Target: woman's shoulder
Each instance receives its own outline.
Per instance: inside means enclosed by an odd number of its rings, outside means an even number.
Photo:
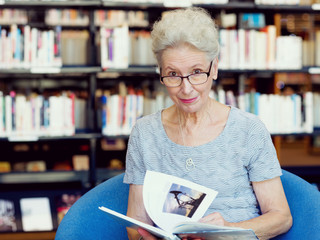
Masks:
[[[231,113],[230,115],[235,126],[236,126],[239,128],[244,127],[248,129],[257,129],[255,128],[265,129],[265,125],[264,124],[257,115],[253,114],[254,113],[247,112],[235,107],[231,107]]]
[[[150,131],[155,131],[160,129],[161,117],[161,111],[159,111],[148,115],[146,115],[138,119],[136,123],[133,128],[133,131],[143,132]]]
[[[142,117],[137,120],[136,125],[140,126],[156,124],[159,120],[159,119],[161,116],[161,111],[157,111],[157,112],[150,114],[146,115]]]

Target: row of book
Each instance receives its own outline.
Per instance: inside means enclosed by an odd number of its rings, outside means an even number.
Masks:
[[[81,197],[81,193],[69,194],[65,193],[51,198],[47,197],[23,197],[16,201],[14,199],[2,198],[0,200],[0,232],[18,232],[25,231],[23,232],[46,231],[52,231],[58,226],[55,226],[54,222],[60,223],[62,219],[68,211],[73,204]],[[55,214],[51,213],[51,209],[55,209]],[[57,219],[53,220],[55,215]]]
[[[312,133],[315,128],[320,128],[320,112],[319,108],[320,100],[320,93],[306,92],[302,94],[281,95],[273,94],[264,94],[254,91],[237,96],[230,90],[225,91],[220,86],[217,91],[212,90],[210,96],[218,101],[241,109],[259,116],[270,132],[272,134],[305,133]],[[159,110],[170,106],[173,104],[169,96],[165,92],[159,91],[149,94],[144,93],[141,91],[134,91],[131,87],[127,88],[123,83],[120,83],[122,89],[122,93],[112,94],[107,90],[97,96],[100,98],[102,111],[102,133],[105,135],[128,135],[137,119],[145,115],[157,112]]]
[[[69,26],[88,26],[89,24],[89,11],[81,9],[50,9],[45,12],[45,22],[47,25],[51,25],[56,26],[54,25]]]
[[[131,27],[145,27],[149,26],[149,17],[147,11],[137,11],[129,10],[131,11],[117,10],[107,10],[101,9],[94,11],[94,24],[97,26],[102,26],[113,27],[120,26],[126,24]],[[89,13],[87,10],[77,9],[48,9],[45,14],[45,22],[47,25],[76,26],[89,26]],[[6,14],[5,19],[8,19],[8,14]],[[1,22],[1,14],[0,16],[0,24]],[[23,11],[22,9],[18,11]],[[25,10],[24,14],[27,12]],[[27,18],[25,23],[27,23]]]
[[[130,3],[135,3],[140,4],[138,3],[144,4],[142,3],[160,4],[164,4],[164,6],[188,6],[192,4],[226,4],[230,1],[228,0],[186,0],[182,1],[170,0],[137,0],[139,1],[131,0],[101,0],[104,2],[109,3],[107,2],[120,3],[125,3],[123,2]]]
[[[19,28],[14,24],[8,29],[0,27],[0,68],[19,68],[42,67],[62,67],[61,50],[61,27],[56,27],[55,30],[50,30],[44,31],[37,28],[32,28],[28,25]]]
[[[73,135],[75,132],[75,94],[71,92],[63,92],[58,96],[45,96],[34,94],[27,96],[11,91],[9,95],[5,95],[0,91],[0,136],[3,137],[12,137],[11,138],[23,136],[56,136]]]
[[[137,11],[129,10],[131,11],[115,10],[97,10],[95,11],[94,12],[94,21],[95,25],[99,26],[114,27],[118,26],[127,25],[130,27],[148,27],[149,25],[149,15],[147,11]]]
[[[119,93],[112,93],[108,90],[103,91],[96,95],[99,100],[100,98],[102,113],[102,133],[108,136],[125,135],[129,135],[132,128],[138,119],[145,115],[147,115],[169,106],[172,105],[172,100],[161,91],[158,91],[151,94],[146,93],[141,90],[136,90],[131,87],[126,87],[122,81],[119,85]]]
[[[223,103],[237,107],[245,111],[250,112],[258,116],[265,124],[271,134],[307,133],[312,133],[314,129],[319,127],[320,125],[319,99],[320,95],[319,93],[306,92],[302,94],[283,95],[271,94],[263,94],[254,91],[236,96],[234,94],[231,90],[225,91],[223,89],[219,89],[215,95],[215,98],[219,101]]]
[[[260,4],[265,5],[310,5],[315,4],[320,2],[320,1],[316,0],[255,0],[255,4],[260,5]]]
[[[128,30],[128,26],[124,26],[120,27],[113,28],[101,27],[100,30],[100,47],[101,65],[103,69],[112,68],[128,68],[129,65],[156,65],[156,60],[152,52],[151,44],[151,39],[150,32],[141,30],[131,31]]]
[[[255,4],[260,5],[311,5],[317,3],[319,3],[319,0],[252,0]],[[162,3],[166,6],[178,6],[179,3],[176,3],[179,1],[171,0],[141,0],[137,1],[131,0],[103,0],[103,2],[117,2],[121,3],[122,2],[146,3]],[[186,5],[187,3],[192,4],[225,4],[229,3],[229,0],[188,0],[183,4]]]
[[[254,29],[249,30],[241,29],[237,30],[221,29],[219,32],[220,44],[219,69],[255,69],[259,70],[272,69],[300,69],[305,66],[311,66],[320,67],[320,29],[315,32],[315,41],[305,40],[298,36],[280,36],[276,37],[276,28],[272,24],[259,31]],[[100,41],[101,63],[102,68],[126,68],[130,65],[155,65],[156,61],[151,50],[151,39],[150,32],[146,31],[129,31],[128,26],[124,26],[114,28],[100,27]]]
[[[272,24],[259,31],[254,29],[248,30],[243,29],[235,30],[221,29],[219,33],[221,48],[219,65],[219,69],[300,69],[304,66],[320,66],[320,30],[316,30],[315,35],[315,40],[304,40],[300,37],[296,36],[280,36],[276,37],[276,28]],[[11,25],[10,29],[0,27],[1,32],[0,39],[0,68],[58,67],[65,65],[88,65],[89,61],[89,34],[88,30],[66,30],[62,31],[60,27],[55,27],[55,30],[42,31],[36,28],[32,28],[27,25],[20,27],[16,25]],[[101,27],[98,36],[98,43],[100,47],[100,55],[101,65],[103,69],[110,68],[128,68],[129,65],[156,65],[156,61],[151,50],[151,41],[150,32],[145,30],[129,30],[127,24],[116,28]]]
[[[21,24],[27,24],[28,22],[28,20],[27,11],[20,9],[11,9],[3,8],[5,9],[0,9],[0,25],[11,25],[12,23]]]
[[[221,29],[219,32],[221,49],[220,53],[219,66],[220,69],[302,69],[302,38],[297,36],[276,36],[276,28],[274,25],[270,25],[259,31],[254,29],[250,30],[246,30],[242,29],[236,30]]]

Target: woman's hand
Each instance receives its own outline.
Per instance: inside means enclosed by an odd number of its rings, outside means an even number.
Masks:
[[[217,212],[215,212],[213,213],[208,215],[199,220],[199,222],[210,224],[222,226],[228,226],[229,224],[229,222],[225,221],[221,214]]]
[[[139,233],[143,238],[143,240],[156,240],[157,238],[155,237],[147,231],[141,228],[137,228],[139,229],[137,230]]]

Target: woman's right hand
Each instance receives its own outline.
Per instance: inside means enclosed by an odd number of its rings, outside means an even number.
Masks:
[[[142,236],[143,240],[156,240],[158,239],[147,231],[141,228],[137,228],[139,229],[137,230],[141,236]]]

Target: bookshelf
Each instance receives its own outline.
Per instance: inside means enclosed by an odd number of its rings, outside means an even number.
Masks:
[[[6,157],[11,164],[19,162],[22,154],[26,161],[43,159],[47,166],[44,172],[23,172],[13,171],[0,173],[0,187],[3,191],[0,195],[0,199],[10,197],[17,207],[17,224],[20,229],[15,233],[0,233],[0,239],[53,239],[58,224],[56,219],[55,198],[65,193],[72,194],[82,194],[101,182],[123,172],[126,145],[128,138],[128,131],[107,135],[102,131],[102,112],[100,98],[107,90],[112,94],[118,93],[119,83],[124,84],[127,92],[132,88],[139,92],[143,92],[145,96],[144,102],[152,106],[150,112],[155,110],[154,102],[157,95],[164,106],[165,96],[158,81],[158,71],[154,62],[148,60],[147,53],[143,63],[133,58],[128,63],[128,67],[101,67],[101,53],[100,26],[95,23],[96,11],[108,11],[112,10],[142,12],[146,15],[150,24],[142,26],[138,24],[129,27],[129,32],[146,32],[150,30],[151,23],[159,17],[163,11],[177,7],[168,1],[147,1],[143,3],[116,1],[32,1],[0,1],[0,11],[4,9],[17,9],[25,12],[29,22],[16,22],[17,28],[22,28],[27,24],[42,31],[54,30],[61,25],[61,32],[68,32],[64,40],[72,39],[74,32],[86,31],[85,35],[79,44],[71,47],[75,51],[86,47],[85,54],[75,59],[65,59],[61,54],[62,63],[43,66],[37,65],[6,67],[0,69],[0,90],[7,94],[11,91],[26,93],[35,91],[38,95],[57,94],[61,95],[63,91],[75,92],[76,96],[82,101],[82,113],[85,117],[85,121],[80,122],[81,118],[77,116],[73,134],[54,134],[4,135],[0,136],[0,146],[5,149],[26,148],[32,149],[18,154],[8,150]],[[281,95],[283,90],[277,87],[286,79],[295,74],[307,79],[306,82],[298,82],[290,83],[294,89],[319,92],[317,77],[320,73],[320,66],[303,64],[298,68],[284,68],[228,67],[220,69],[217,83],[213,88],[233,91],[235,97],[243,93],[250,93],[251,89],[262,90],[261,94]],[[193,5],[207,8],[221,25],[221,14],[235,14],[237,25],[220,29],[239,29],[239,18],[242,13],[257,13],[264,14],[266,25],[274,25],[278,37],[284,30],[281,21],[289,14],[299,15],[308,14],[313,27],[307,34],[314,38],[314,31],[318,29],[316,17],[318,13],[318,5],[273,5],[257,4],[253,1],[244,1],[214,4],[205,4],[195,1]],[[48,197],[51,204],[53,229],[48,231],[22,232],[21,211],[18,199],[29,197]],[[286,157],[287,150],[281,151],[288,137],[296,142],[303,141],[303,152],[313,151],[313,156],[318,150],[311,145],[320,135],[320,130],[315,129],[311,131],[273,132],[272,136],[280,159]],[[72,20],[70,24],[45,22],[50,9],[54,9],[58,12],[52,12],[53,16],[61,14],[63,10],[81,11],[88,18],[88,22],[78,24]],[[292,165],[286,162],[284,168],[312,181],[319,182],[319,162],[311,165],[300,161]],[[71,151],[79,155],[85,155],[89,159],[86,170],[73,170]],[[60,168],[54,169],[54,164],[65,157],[69,165],[68,171]],[[11,23],[2,23],[0,28],[10,30]],[[50,151],[38,150],[49,147]]]

